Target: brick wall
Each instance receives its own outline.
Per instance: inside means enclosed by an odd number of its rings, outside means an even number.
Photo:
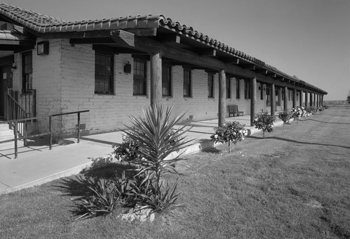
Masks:
[[[46,131],[48,123],[46,118],[50,114],[82,110],[91,110],[81,115],[81,123],[86,125],[85,133],[92,133],[114,131],[129,123],[128,116],[142,114],[142,108],[150,105],[150,63],[147,64],[147,96],[133,96],[133,73],[125,74],[123,68],[127,62],[133,63],[133,57],[129,54],[114,55],[114,95],[94,94],[95,83],[95,53],[91,45],[71,45],[68,39],[49,40],[50,41],[50,54],[45,56],[39,56],[33,53],[33,86],[37,91],[37,113],[41,119],[38,125],[38,131]],[[192,97],[183,97],[183,66],[172,66],[172,96],[163,98],[162,103],[166,106],[173,106],[174,115],[186,112],[184,119],[192,118],[194,121],[217,118],[219,93],[218,74],[214,74],[214,98],[208,98],[208,76],[204,70],[192,70]],[[244,99],[244,81],[240,79],[240,99],[236,99],[236,85],[235,78],[231,77],[231,98],[226,100],[226,104],[237,104],[240,111],[244,111],[244,114],[250,114],[250,99]],[[62,130],[66,134],[71,134],[77,122],[76,116],[71,115],[55,118],[54,124],[55,132]],[[261,101],[260,96],[260,91],[257,86],[257,103],[256,110],[269,109],[265,105],[266,97]],[[16,54],[15,58],[20,69],[20,55]]]

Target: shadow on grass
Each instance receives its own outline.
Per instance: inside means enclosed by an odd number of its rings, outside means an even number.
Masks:
[[[340,125],[345,124],[350,125],[350,123],[345,123],[331,122],[326,122],[312,119],[308,119],[304,121],[313,121],[322,123],[333,124],[342,124]]]
[[[86,178],[99,179],[107,179],[118,178],[122,177],[123,172],[125,172],[126,177],[132,179],[136,174],[136,167],[132,165],[115,163],[111,163],[103,167],[92,169],[85,169],[81,172],[82,174],[73,177],[60,179],[60,185],[55,185],[55,187],[60,189],[64,194],[64,196],[82,196],[89,195],[90,189],[88,188],[90,185]]]
[[[266,138],[254,136],[250,136],[249,138],[261,140],[263,139],[268,140],[280,140],[295,143],[309,145],[329,146],[332,147],[339,147],[347,149],[350,149],[350,147],[348,146],[338,145],[326,144],[314,143],[298,141],[284,138],[274,136],[270,137],[264,137]]]
[[[218,148],[212,147],[209,147],[202,149],[202,152],[211,153],[217,154],[221,153],[221,150],[216,149]]]
[[[92,196],[95,196],[91,188],[97,189],[97,182],[101,180],[116,180],[121,179],[124,172],[127,179],[133,179],[137,172],[137,167],[129,164],[114,163],[110,163],[102,167],[87,169],[83,170],[79,175],[73,177],[65,178],[61,179],[54,187],[61,191],[63,196],[68,196],[72,198],[70,200],[80,202],[74,205],[70,206],[71,210],[69,211],[75,216],[80,216],[86,213],[86,208],[82,207],[81,202],[78,201],[82,198],[85,199]]]

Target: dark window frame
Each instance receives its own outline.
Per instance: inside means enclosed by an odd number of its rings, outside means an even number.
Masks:
[[[33,55],[32,51],[30,51],[22,53],[22,91],[25,92],[30,92],[33,88]],[[30,59],[29,63],[28,61],[27,63],[27,59]]]
[[[268,87],[266,87],[266,97],[267,95],[266,100],[266,105],[269,106],[271,105],[271,98],[270,93],[273,93],[271,91],[273,90]]]
[[[183,71],[183,97],[189,98],[192,97],[192,70],[189,68],[184,68]]]
[[[209,72],[207,73],[208,75],[208,98],[215,98],[214,89],[215,91],[214,81],[215,83],[214,78],[214,73]]]
[[[231,79],[230,77],[226,77],[226,97],[227,99],[231,99]]]
[[[264,98],[264,93],[263,95],[264,89],[264,84],[260,83],[260,99],[263,100]]]
[[[165,97],[172,97],[172,66],[170,65],[163,64],[162,67],[162,96]],[[164,89],[169,92],[165,93],[163,92],[165,92]],[[166,80],[165,78],[166,76]],[[166,85],[166,88],[165,87]]]
[[[240,79],[237,78],[236,81],[236,99],[240,99]]]
[[[250,81],[248,80],[244,80],[244,98],[246,99],[250,99]]]
[[[147,96],[147,60],[138,58],[134,58],[133,71],[133,95],[136,96]]]
[[[114,94],[114,55],[113,53],[96,50],[95,51],[95,91],[94,89],[95,94],[106,94],[110,95]],[[108,84],[107,85],[108,90],[104,89],[103,90],[99,89],[97,89],[101,86],[97,86],[98,82],[97,78],[106,78],[98,81],[102,81],[104,85]],[[104,73],[102,72],[108,69],[106,61],[108,58],[109,60],[109,68],[110,66],[109,74]],[[97,63],[102,63],[102,58],[104,59],[106,64],[99,64]],[[99,62],[97,62],[98,60],[99,58]],[[106,86],[103,87],[106,88]]]

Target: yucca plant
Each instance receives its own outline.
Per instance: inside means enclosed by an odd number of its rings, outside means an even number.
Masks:
[[[168,172],[178,174],[175,169],[174,165],[180,155],[173,159],[169,160],[164,160],[173,152],[178,152],[191,144],[194,139],[186,139],[185,133],[191,128],[187,125],[175,126],[183,118],[184,114],[175,117],[171,117],[172,107],[164,109],[161,105],[154,105],[143,110],[144,116],[138,118],[131,116],[131,126],[125,126],[126,129],[121,131],[131,140],[139,146],[134,148],[138,156],[133,158],[132,163],[137,165],[140,169],[136,177],[141,177],[142,181],[137,184],[137,188],[141,188],[138,192],[134,186],[135,197],[141,203],[149,206],[155,211],[160,211],[166,209],[162,205],[165,201],[172,202],[165,204],[169,206],[176,201],[178,195],[175,192],[177,187],[174,187],[170,194],[169,185],[163,185],[162,181],[162,175]]]
[[[125,175],[125,171],[120,179],[116,177],[110,179],[87,177],[89,176],[77,178],[79,183],[86,186],[89,192],[85,195],[74,199],[73,201],[78,205],[78,210],[80,215],[77,219],[87,218],[106,215],[112,213],[116,207],[120,205],[123,206],[128,205],[129,199],[128,200],[129,190],[129,179]]]

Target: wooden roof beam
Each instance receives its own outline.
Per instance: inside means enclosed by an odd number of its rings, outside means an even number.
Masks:
[[[115,43],[115,41],[113,39],[109,38],[78,38],[80,39],[71,38],[70,40],[70,44],[74,45],[75,44],[106,44]]]
[[[202,56],[206,56],[215,57],[216,55],[216,50],[212,48],[195,48],[194,51],[198,53],[198,54]]]
[[[271,78],[276,78],[277,76],[277,74],[272,72],[269,72],[268,76],[273,77]]]
[[[238,65],[240,64],[240,60],[239,58],[231,57],[225,57],[220,59],[225,63],[234,65]]]
[[[153,36],[157,36],[157,28],[151,28],[147,29],[149,28],[142,29],[144,28],[137,29],[139,28],[132,28],[130,29],[126,29],[127,32],[132,33],[136,36],[149,36],[147,37]]]
[[[180,35],[176,34],[165,34],[167,35],[162,35],[158,38],[161,43],[178,44],[182,43],[181,42],[181,38]]]
[[[240,64],[239,66],[245,69],[251,70],[254,71],[256,70],[256,66],[252,64]]]
[[[268,75],[269,71],[265,69],[257,69],[256,72],[264,75]]]

